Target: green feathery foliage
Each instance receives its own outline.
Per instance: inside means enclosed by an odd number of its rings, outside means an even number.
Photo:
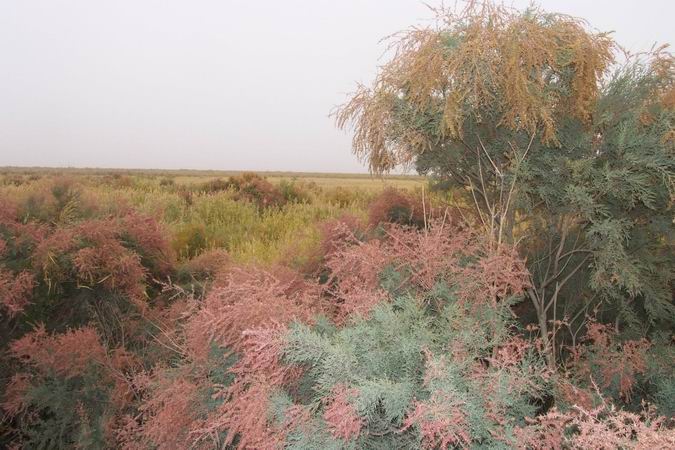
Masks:
[[[509,301],[493,309],[489,307],[473,310],[469,305],[462,306],[447,289],[437,289],[438,294],[444,291],[442,311],[430,307],[431,301],[421,303],[415,298],[404,296],[376,307],[368,318],[361,318],[340,329],[325,324],[312,327],[301,324],[294,325],[286,337],[285,362],[309,369],[300,385],[303,389],[299,397],[314,413],[308,426],[298,426],[288,437],[291,448],[334,448],[337,436],[343,440],[337,448],[420,448],[423,442],[447,439],[457,445],[476,445],[488,448],[506,448],[511,443],[513,427],[524,424],[524,417],[534,416],[547,393],[545,361],[529,344],[519,348],[510,329],[513,325],[509,312]],[[339,430],[344,424],[332,424],[325,401],[338,390],[350,392],[344,414],[353,409],[353,429]],[[288,395],[282,395],[285,401],[273,402],[273,417],[284,417],[284,411],[293,406]],[[439,426],[431,433],[427,427]],[[411,418],[420,411],[419,420]]]

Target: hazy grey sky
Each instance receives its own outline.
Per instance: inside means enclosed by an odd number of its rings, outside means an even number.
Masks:
[[[337,130],[328,114],[358,82],[370,82],[385,46],[378,41],[386,35],[430,19],[429,9],[419,0],[219,0],[153,0],[0,0],[0,165],[49,166],[358,172],[366,171],[350,152],[350,135]],[[648,49],[655,41],[675,43],[672,19],[675,15],[675,0],[612,1],[608,0],[538,1],[546,10],[582,16],[601,31],[616,30],[615,38],[632,50]],[[527,6],[529,0],[509,2],[516,6]]]

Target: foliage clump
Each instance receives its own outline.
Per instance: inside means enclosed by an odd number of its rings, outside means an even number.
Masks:
[[[525,12],[472,1],[463,12],[441,10],[437,26],[400,35],[392,61],[383,67],[372,89],[363,88],[337,113],[340,124],[355,123],[355,151],[380,172],[411,161],[457,204],[437,215],[441,195],[388,190],[373,199],[368,225],[357,214],[366,212],[369,193],[340,187],[322,192],[322,205],[313,186],[292,181],[276,185],[251,173],[191,188],[122,174],[76,180],[35,176],[4,177],[0,194],[0,344],[7,357],[0,366],[1,398],[0,446],[39,448],[213,449],[474,448],[673,448],[675,444],[672,239],[674,81],[672,57],[662,49],[613,66],[613,41],[577,19],[531,9]],[[318,241],[297,271],[276,263],[273,257],[316,220]],[[450,211],[474,220],[462,224]],[[175,231],[171,247],[164,224]],[[174,253],[184,258],[177,268]]]
[[[236,199],[244,199],[252,202],[262,209],[266,208],[282,206],[286,201],[279,188],[264,178],[254,173],[244,173],[244,174],[230,177],[226,183],[227,188],[234,191]]]
[[[588,325],[587,318],[594,315],[632,337],[673,328],[675,313],[672,291],[673,280],[672,209],[675,168],[673,131],[675,120],[672,98],[675,91],[675,63],[664,45],[648,53],[616,58],[618,47],[607,33],[596,32],[580,19],[531,8],[521,12],[489,2],[469,2],[464,10],[439,10],[436,25],[403,32],[394,43],[392,59],[380,68],[372,87],[362,87],[335,113],[339,127],[354,127],[353,149],[376,172],[386,172],[401,164],[413,164],[421,174],[431,175],[439,189],[448,190],[461,208],[474,208],[476,223],[496,244],[515,243],[531,274],[526,296],[530,303],[527,319],[537,324],[552,367],[566,357],[565,350]]]
[[[337,111],[337,121],[341,127],[353,121],[355,127],[354,151],[366,159],[375,172],[386,171],[401,163],[409,163],[428,149],[442,144],[442,138],[459,140],[470,131],[468,122],[486,127],[503,126],[513,131],[542,132],[543,142],[556,143],[559,118],[568,115],[586,123],[590,120],[600,91],[598,82],[612,62],[614,44],[609,35],[590,33],[584,21],[573,17],[530,9],[523,13],[488,2],[470,2],[462,11],[439,9],[436,27],[414,29],[397,35],[393,45],[394,55],[391,61],[383,66],[371,88],[360,86],[349,102]]]
[[[20,363],[20,370],[13,375],[6,388],[2,407],[7,415],[16,425],[15,433],[21,436],[21,443],[27,448],[101,448],[112,440],[111,430],[114,419],[134,396],[125,372],[138,367],[138,362],[123,347],[109,351],[105,348],[96,330],[88,326],[51,335],[46,331],[44,325],[40,326],[10,344],[9,355]]]
[[[187,445],[208,446],[210,442],[242,448],[354,446],[405,446],[414,448],[425,441],[431,449],[438,433],[442,440],[461,432],[471,442],[491,441],[506,425],[510,429],[525,415],[534,415],[546,391],[549,373],[535,347],[512,334],[509,307],[515,296],[522,292],[527,279],[521,265],[507,249],[491,256],[478,235],[441,221],[423,232],[392,226],[384,237],[374,237],[361,241],[345,233],[325,262],[332,272],[321,288],[291,274],[232,269],[185,323],[184,360],[177,373],[195,387],[190,401],[198,401],[197,391],[212,391],[213,407],[193,407],[200,415],[180,439]],[[146,412],[156,418],[164,416],[172,403],[159,405],[148,399]],[[166,398],[174,383],[155,383],[149,399]],[[459,409],[434,406],[440,398],[455,398]],[[141,427],[139,439],[164,445]],[[494,421],[486,425],[482,414],[494,414]],[[432,248],[440,258],[425,260]],[[469,280],[470,289],[465,290],[460,280]],[[239,359],[228,363],[233,352]]]
[[[369,226],[375,227],[383,223],[392,223],[403,225],[414,226],[420,228],[424,227],[426,218],[422,202],[418,201],[412,194],[392,187],[389,187],[373,199],[369,207]]]

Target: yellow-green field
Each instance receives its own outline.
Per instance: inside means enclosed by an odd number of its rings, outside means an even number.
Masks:
[[[75,220],[79,217],[99,217],[116,213],[126,206],[130,206],[159,220],[171,234],[173,245],[180,258],[188,258],[210,249],[221,248],[226,250],[235,261],[273,264],[281,260],[300,259],[309,252],[318,239],[317,224],[327,219],[349,214],[366,221],[368,204],[386,187],[408,190],[420,190],[427,183],[424,177],[400,175],[377,177],[366,174],[341,174],[270,172],[259,174],[281,191],[292,190],[295,197],[277,207],[262,207],[253,201],[247,201],[231,189],[214,188],[208,183],[225,182],[231,177],[241,176],[242,172],[224,171],[164,170],[63,169],[49,168],[2,168],[0,172],[0,195],[26,206],[26,214],[51,214],[50,220],[57,221]],[[52,193],[59,190],[68,192],[68,206],[54,202]]]

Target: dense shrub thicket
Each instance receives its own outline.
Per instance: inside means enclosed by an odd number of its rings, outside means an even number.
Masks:
[[[356,124],[355,149],[379,172],[409,161],[434,177],[446,194],[390,189],[374,195],[339,187],[325,191],[294,181],[276,184],[252,173],[190,186],[165,177],[114,174],[67,179],[11,174],[0,185],[0,404],[0,446],[12,448],[238,449],[675,448],[675,363],[672,284],[673,58],[662,50],[611,73],[613,43],[607,35],[589,32],[581,20],[534,10],[524,13],[471,1],[462,13],[443,11],[437,28],[415,29],[402,37],[392,62],[384,66],[373,89],[363,88],[338,114],[339,122]]]
[[[403,164],[414,165],[419,173],[430,175],[439,190],[450,191],[459,205],[473,209],[476,224],[497,244],[515,244],[530,273],[526,297],[530,306],[521,305],[521,314],[537,322],[551,368],[571,357],[567,348],[578,343],[578,334],[592,326],[592,318],[610,324],[623,339],[668,339],[675,324],[673,255],[673,195],[675,191],[675,60],[664,45],[642,54],[623,55],[609,34],[597,32],[580,19],[546,12],[534,7],[522,12],[490,2],[469,2],[461,9],[439,9],[436,23],[395,35],[391,60],[381,67],[372,86],[362,86],[335,114],[340,127],[354,126],[353,150],[376,172],[385,172]]]
[[[291,202],[305,202],[310,201],[311,197],[309,193],[311,186],[302,184],[295,181],[282,180],[277,186],[263,177],[253,172],[247,172],[240,175],[232,176],[226,180],[219,178],[206,182],[198,186],[198,190],[202,192],[212,193],[222,191],[233,191],[235,199],[249,201],[255,204],[260,209],[279,207]]]
[[[93,207],[73,206],[68,222],[47,221],[46,216],[22,213],[34,200],[2,201],[2,334],[7,337],[2,375],[3,442],[26,448],[345,448],[586,447],[599,441],[621,447],[666,448],[675,442],[672,420],[672,343],[665,334],[662,338],[625,340],[610,326],[593,321],[582,331],[563,366],[551,368],[535,326],[513,316],[529,285],[529,272],[512,245],[495,246],[487,236],[448,214],[432,211],[417,224],[400,225],[399,216],[386,215],[373,223],[349,215],[323,222],[319,227],[320,240],[296,270],[284,265],[266,267],[234,263],[224,250],[206,251],[181,263],[176,260],[165,229],[153,219],[126,208],[110,216]],[[407,207],[421,207],[412,194],[387,191],[372,202],[371,214],[399,201]]]

